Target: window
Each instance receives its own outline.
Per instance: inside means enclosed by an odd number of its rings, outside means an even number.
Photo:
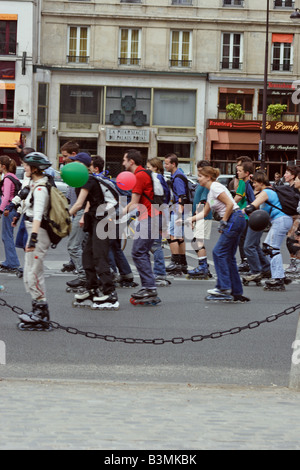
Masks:
[[[68,63],[88,63],[89,57],[89,28],[80,26],[70,26],[68,30],[68,54],[67,59]]]
[[[226,113],[226,106],[232,103],[236,104],[240,104],[245,113],[252,113],[253,109],[253,102],[254,90],[251,89],[247,90],[240,90],[236,92],[233,90],[231,91],[227,89],[226,90],[220,89],[219,98],[219,112]]]
[[[41,152],[45,154],[47,151],[46,144],[48,124],[48,83],[38,83],[38,106],[37,129],[37,146],[36,144],[37,151]]]
[[[14,87],[14,85],[10,85],[2,84],[1,88],[0,89],[0,120],[13,120],[14,118],[14,106],[15,90],[9,87]]]
[[[274,0],[274,8],[292,8],[292,10],[295,6],[295,4],[294,0]]]
[[[174,90],[155,90],[154,95],[153,126],[180,127],[195,127],[196,109],[196,91]]]
[[[60,92],[60,122],[77,123],[81,126],[81,125],[85,124],[88,129],[92,123],[100,123],[100,109],[101,87],[74,85],[61,85]]]
[[[293,34],[272,34],[272,52],[271,67],[272,71],[292,71],[293,67]]]
[[[0,79],[15,79],[15,61],[0,61]]]
[[[222,43],[221,48],[222,52],[221,63],[221,69],[242,69],[243,53],[243,35],[239,33],[222,33]]]
[[[119,61],[119,65],[140,65],[140,49],[141,47],[140,42],[141,30],[137,29],[125,29],[121,28],[120,32]]]
[[[170,62],[171,67],[177,66],[175,67],[191,67],[191,32],[187,31],[171,31],[171,39]]]
[[[276,90],[268,90],[267,99],[267,108],[269,105],[276,104],[287,105],[287,110],[283,112],[283,121],[286,114],[288,119],[289,120],[295,120],[299,113],[298,106],[297,104],[293,103],[292,97],[293,91],[289,90],[283,90],[280,89]],[[261,113],[263,112],[263,90],[259,90],[259,97],[258,112]]]
[[[121,0],[121,3],[141,3],[141,0]]]
[[[223,0],[223,6],[232,6],[243,7],[244,5],[244,0]]]
[[[0,55],[16,55],[17,33],[17,21],[8,21],[0,20]]]

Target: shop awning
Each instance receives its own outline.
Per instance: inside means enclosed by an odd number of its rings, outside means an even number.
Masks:
[[[213,142],[213,148],[216,150],[258,150],[258,147],[260,139],[260,132],[250,132],[218,131],[218,140]]]
[[[16,144],[16,142],[20,141],[21,135],[21,133],[20,132],[0,131],[0,147],[3,148],[14,148]]]

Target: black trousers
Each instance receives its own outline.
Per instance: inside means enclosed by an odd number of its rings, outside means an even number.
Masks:
[[[96,232],[99,221],[93,216],[89,216],[89,222],[88,226],[89,232],[88,238],[83,249],[82,260],[83,268],[86,274],[86,286],[88,290],[101,286],[101,287],[105,296],[115,291],[115,287],[112,274],[110,270],[109,257],[109,238],[104,238],[102,239],[98,237]]]

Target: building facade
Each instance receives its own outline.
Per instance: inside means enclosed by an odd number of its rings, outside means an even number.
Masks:
[[[10,155],[19,162],[15,148],[15,142],[20,140],[27,145],[32,146],[32,130],[35,113],[35,95],[33,85],[33,64],[38,60],[37,53],[37,21],[36,14],[37,8],[32,1],[16,1],[2,0],[0,14],[0,155]]]
[[[40,0],[35,4],[36,30],[33,36],[38,38],[38,46],[33,65],[33,114],[30,137],[33,145],[39,150],[45,152],[57,168],[60,161],[60,146],[68,140],[77,140],[82,150],[105,157],[107,168],[114,177],[122,168],[122,158],[125,151],[132,147],[139,147],[145,159],[173,152],[179,156],[181,168],[188,173],[196,173],[196,162],[205,158],[220,168],[222,173],[233,173],[236,160],[240,155],[250,155],[258,164],[261,129],[266,27],[266,3],[259,0],[113,0]],[[268,121],[266,161],[270,177],[276,171],[283,171],[287,162],[296,159],[299,113],[298,106],[292,103],[292,84],[300,77],[299,53],[300,23],[293,23],[290,16],[296,6],[293,0],[271,0],[270,5],[268,75],[268,104],[282,103],[288,106],[278,121]],[[225,107],[231,103],[240,104],[244,112],[240,119],[231,119]]]

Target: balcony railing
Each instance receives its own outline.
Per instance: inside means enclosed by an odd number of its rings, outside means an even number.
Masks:
[[[271,65],[271,69],[272,71],[287,72],[292,72],[293,70],[293,64],[287,63],[285,64],[274,62]]]
[[[232,62],[226,61],[228,60],[223,60],[222,62],[221,60],[220,67],[221,69],[236,70],[241,70],[244,63],[236,61]]]
[[[132,65],[139,66],[141,62],[141,59],[139,58],[119,58],[118,60],[118,64],[121,65]]]
[[[170,67],[183,67],[190,68],[192,64],[192,61],[190,60],[184,60],[170,59],[169,63],[170,65]]]
[[[83,63],[89,63],[89,56],[72,56],[68,55],[67,58],[67,62],[70,63],[78,63],[76,64]]]

